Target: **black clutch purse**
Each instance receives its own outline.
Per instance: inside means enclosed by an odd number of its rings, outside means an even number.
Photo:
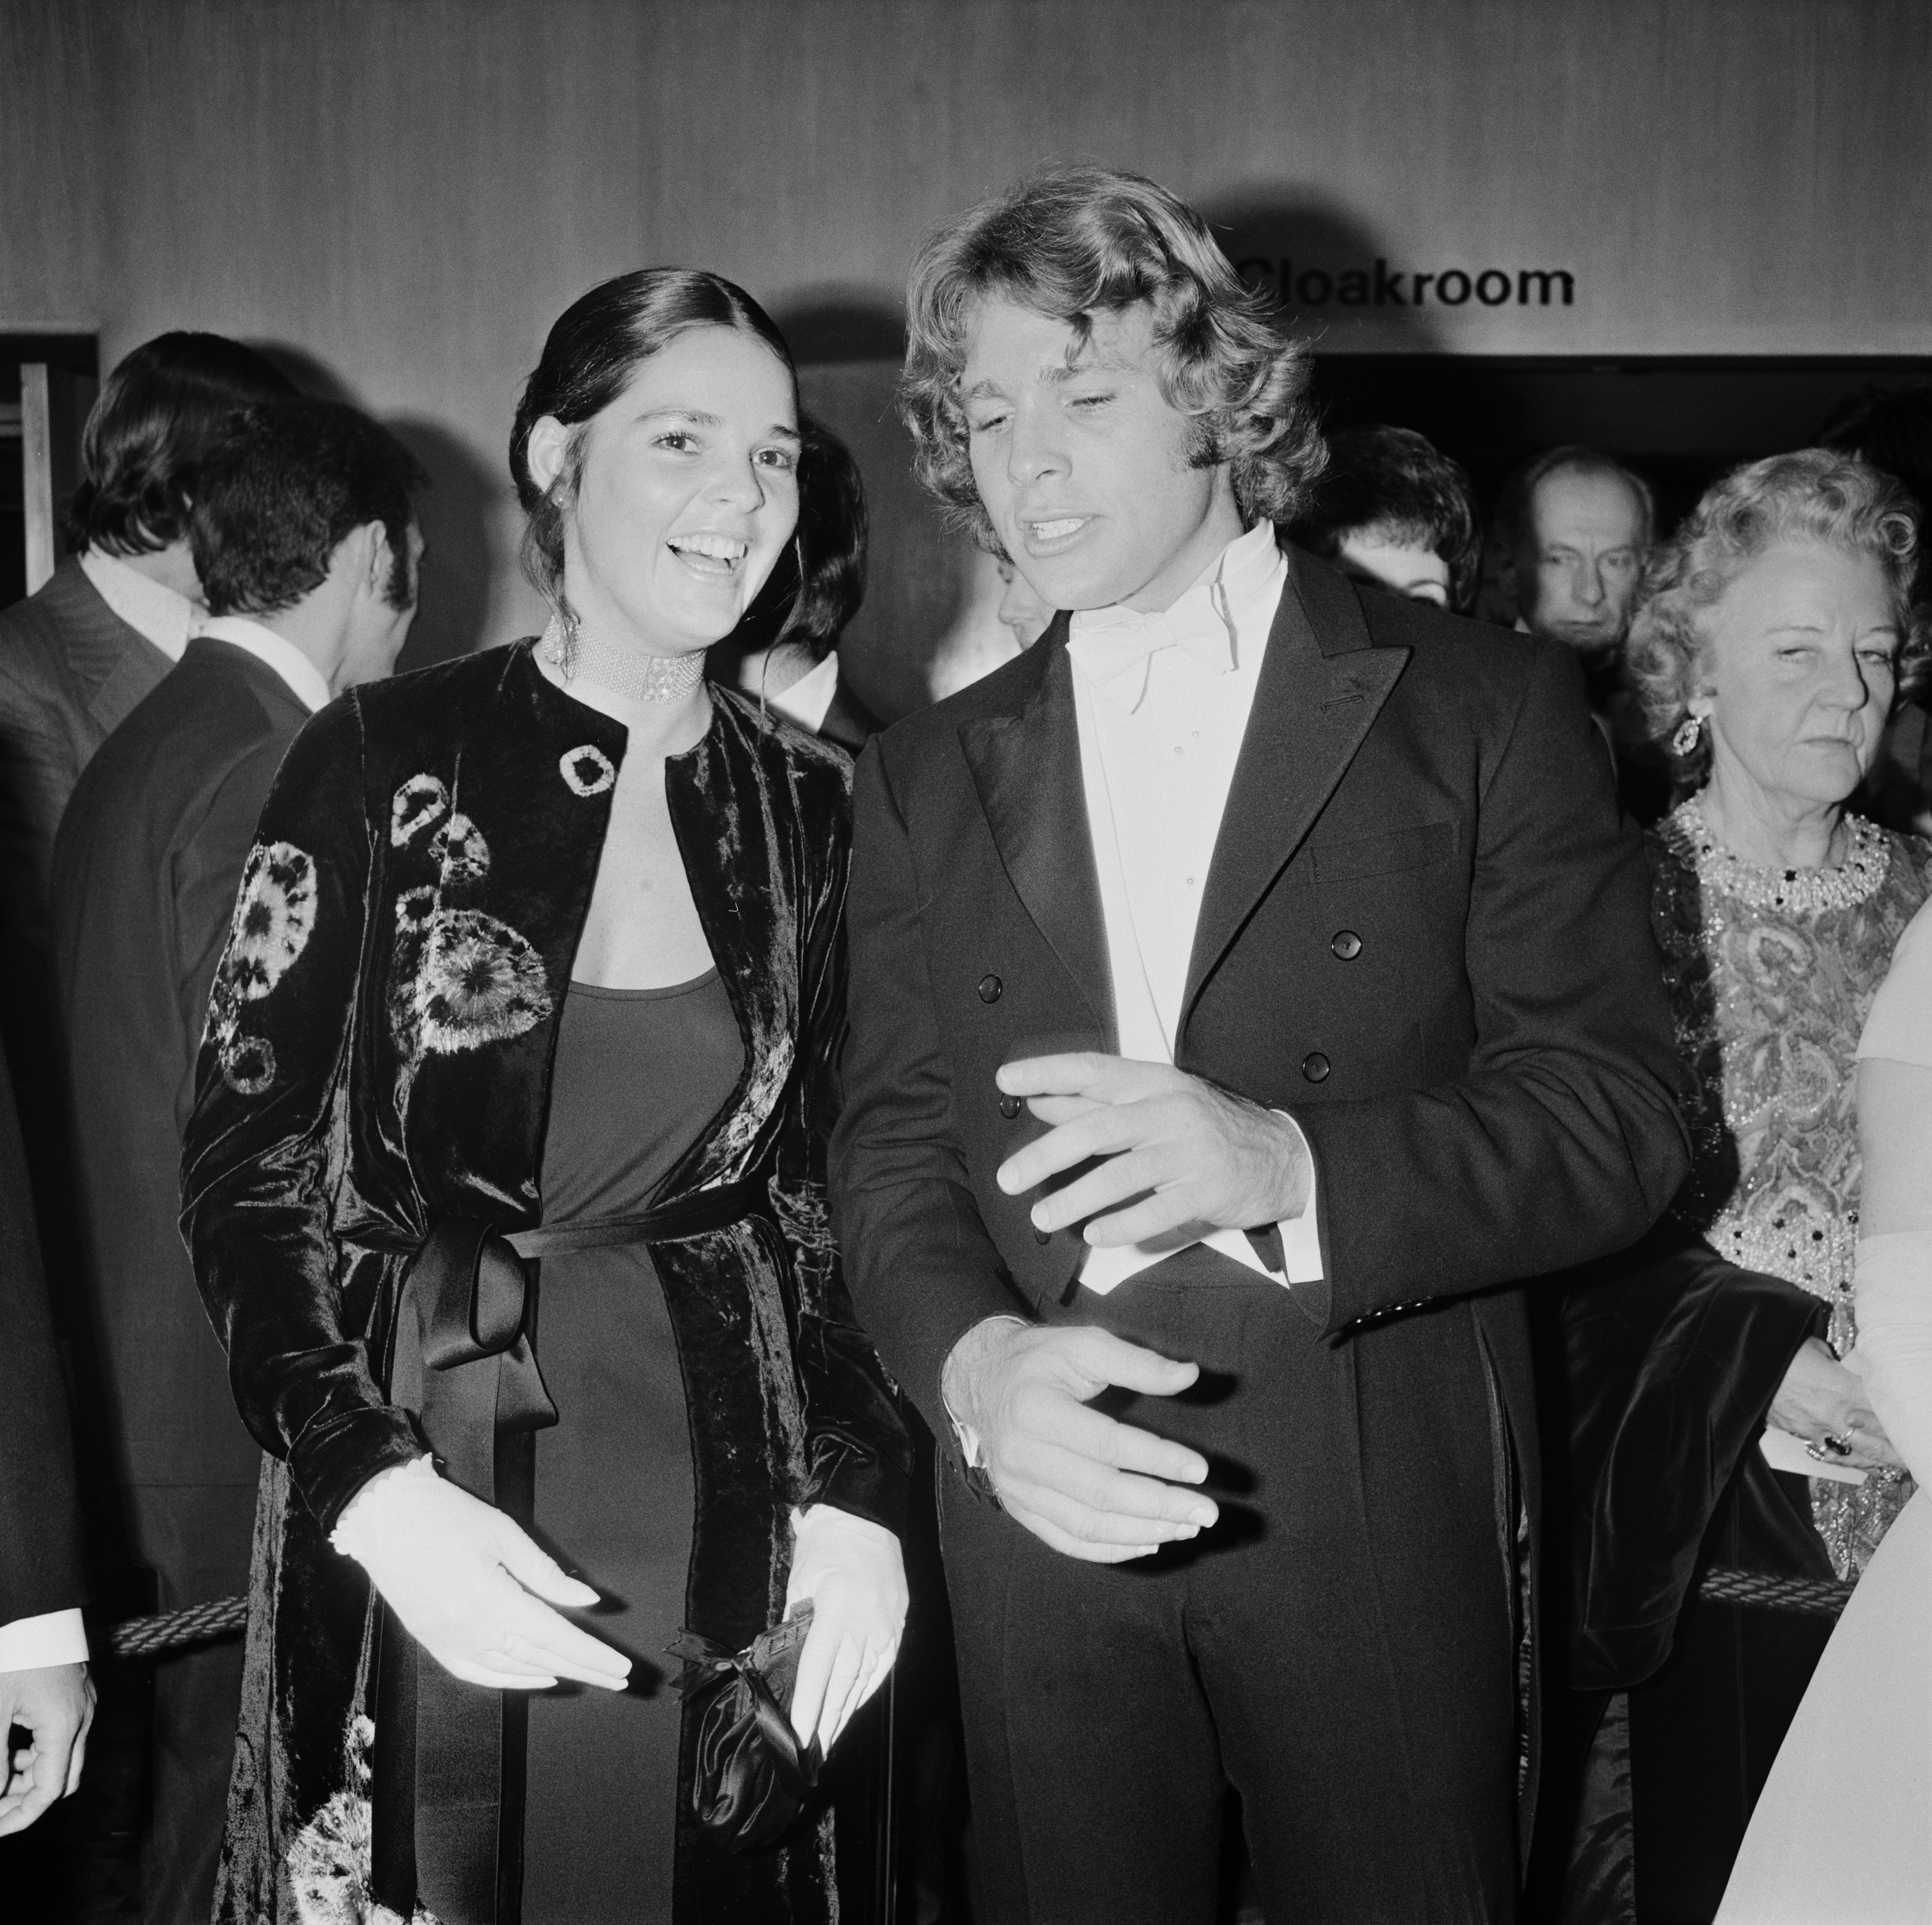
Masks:
[[[803,1645],[813,1618],[809,1602],[783,1622],[762,1633],[743,1651],[731,1653],[687,1630],[668,1648],[686,1662],[674,1685],[688,1707],[701,1705],[692,1799],[694,1813],[708,1836],[734,1852],[750,1853],[775,1843],[801,1815],[816,1789],[823,1760],[817,1741],[802,1752],[788,1716]]]

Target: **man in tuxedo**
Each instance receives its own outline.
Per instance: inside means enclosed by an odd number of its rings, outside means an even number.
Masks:
[[[1303,400],[1307,365],[1182,202],[1137,177],[1084,168],[1040,175],[935,236],[913,268],[904,405],[923,478],[1061,613],[1033,649],[874,741],[857,769],[845,1104],[834,1144],[834,1206],[856,1300],[884,1357],[965,1474],[941,1479],[942,1534],[958,1636],[976,1846],[992,1921],[1204,1922],[1213,1917],[1223,1804],[1233,1788],[1270,1915],[1348,1921],[1510,1917],[1534,1784],[1534,1714],[1516,1688],[1533,1618],[1537,1450],[1521,1285],[1634,1237],[1664,1208],[1688,1163],[1640,844],[1618,813],[1570,654],[1354,586],[1276,540],[1323,459]]]
[[[411,499],[424,478],[413,458],[383,428],[340,404],[297,399],[251,409],[201,461],[190,527],[194,566],[211,613],[172,673],[134,709],[82,773],[60,827],[53,862],[54,919],[94,1307],[104,1338],[116,1453],[140,1561],[157,1573],[163,1610],[246,1591],[259,1453],[234,1409],[222,1348],[208,1326],[178,1228],[180,1144],[209,991],[263,802],[284,751],[310,715],[346,686],[389,673],[413,616],[418,548]],[[202,1924],[210,1909],[239,1701],[241,1647],[232,1642],[200,1646],[160,1660],[156,1674],[152,1804],[143,1879],[149,1925]]]
[[[68,1407],[48,1312],[21,1139],[4,1060],[0,1058],[0,1741],[15,1726],[28,1735],[29,1745],[0,1759],[0,1839],[23,1830],[78,1784],[94,1699],[81,1609],[84,1587]],[[19,1861],[0,1859],[0,1879],[18,1888]]]

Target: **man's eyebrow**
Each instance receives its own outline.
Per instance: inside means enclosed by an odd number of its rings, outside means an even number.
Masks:
[[[964,390],[961,397],[964,401],[1004,396],[1004,391],[992,378],[985,378]]]

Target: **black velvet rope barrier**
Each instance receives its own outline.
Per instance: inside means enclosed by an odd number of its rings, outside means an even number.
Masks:
[[[116,1657],[149,1657],[240,1633],[245,1630],[248,1613],[247,1598],[234,1596],[203,1603],[169,1613],[132,1619],[110,1627],[109,1647]],[[1707,1601],[1834,1617],[1842,1612],[1855,1587],[1838,1582],[1776,1576],[1718,1566],[1705,1573],[1698,1594]]]
[[[128,1620],[110,1627],[108,1635],[109,1648],[116,1657],[127,1658],[148,1657],[238,1634],[246,1629],[248,1600],[243,1596],[232,1596],[202,1603],[170,1612]]]
[[[1699,1596],[1708,1601],[1834,1617],[1841,1613],[1855,1587],[1840,1582],[1776,1576],[1718,1566],[1707,1570],[1699,1587]]]

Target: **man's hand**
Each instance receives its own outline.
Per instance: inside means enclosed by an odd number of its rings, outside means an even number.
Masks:
[[[1216,1520],[1216,1504],[1203,1494],[1174,1487],[1204,1481],[1208,1466],[1199,1453],[1084,1407],[1109,1384],[1160,1396],[1175,1395],[1196,1380],[1198,1365],[1168,1360],[1096,1327],[1036,1327],[1001,1318],[979,1324],[954,1346],[942,1373],[942,1396],[957,1421],[977,1435],[992,1486],[1006,1511],[1052,1549],[1086,1561],[1120,1562],[1150,1554],[1167,1541],[1192,1537]]]
[[[1084,1239],[1094,1247],[1140,1244],[1176,1231],[1195,1239],[1214,1229],[1252,1229],[1300,1216],[1307,1204],[1312,1170],[1300,1132],[1286,1118],[1169,1066],[1092,1052],[1026,1058],[1003,1066],[996,1078],[1003,1093],[1027,1098],[1032,1113],[1054,1127],[1000,1165],[995,1179],[1006,1194],[1018,1195],[1093,1158],[1102,1164],[1036,1204],[1031,1213],[1035,1227],[1049,1232],[1088,1218]]]
[[[94,1714],[95,1690],[86,1664],[74,1663],[0,1673],[0,1732],[19,1726],[31,1735],[30,1745],[8,1756],[4,1786],[0,1788],[0,1837],[26,1830],[62,1797],[71,1795],[78,1786],[84,1760],[86,1738]]]

